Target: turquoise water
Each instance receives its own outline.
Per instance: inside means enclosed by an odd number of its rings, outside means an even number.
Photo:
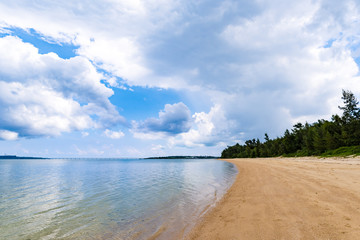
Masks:
[[[157,234],[158,239],[179,239],[186,234],[203,213],[221,197],[232,183],[237,172],[236,168],[230,163],[211,159],[192,160],[158,160],[124,159],[82,159],[76,160],[53,159],[49,160],[0,160],[0,239],[113,239],[146,239]]]

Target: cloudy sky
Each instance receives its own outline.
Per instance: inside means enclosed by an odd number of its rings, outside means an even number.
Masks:
[[[24,0],[0,1],[0,154],[15,154],[23,156],[62,157],[139,157],[165,155],[219,155],[226,146],[252,138],[263,138],[266,131],[272,139],[278,136],[297,122],[313,122],[320,118],[329,119],[332,114],[340,112],[337,107],[341,104],[341,89],[348,89],[360,97],[359,65],[360,61],[360,1],[310,0],[295,1],[281,0],[201,0],[197,1],[177,0],[80,0],[76,1]]]

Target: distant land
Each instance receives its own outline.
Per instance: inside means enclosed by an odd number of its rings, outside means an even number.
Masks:
[[[143,158],[146,159],[213,159],[218,158],[220,157],[210,156],[165,156],[161,157],[153,157]]]
[[[46,159],[48,158],[36,157],[24,157],[13,155],[0,155],[0,159]]]

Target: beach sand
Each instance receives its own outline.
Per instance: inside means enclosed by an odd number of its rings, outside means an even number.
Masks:
[[[225,160],[235,164],[239,172],[234,183],[222,200],[209,212],[202,219],[192,230],[185,239],[227,240],[240,239],[282,239],[286,240],[297,239],[360,239],[360,158],[317,159],[319,158],[278,158],[256,159],[235,159]]]

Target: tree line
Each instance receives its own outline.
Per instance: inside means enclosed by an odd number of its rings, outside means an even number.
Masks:
[[[312,124],[306,123],[305,124],[299,123],[295,124],[291,130],[286,129],[283,136],[272,139],[265,133],[264,143],[258,139],[246,140],[244,145],[237,144],[228,147],[222,151],[221,158],[246,158],[265,157],[288,156],[304,156],[319,155],[340,149],[352,147],[360,145],[360,110],[358,106],[359,102],[351,91],[346,90],[342,90],[342,98],[344,105],[338,107],[343,111],[342,116],[337,115],[333,115],[330,121],[322,119]],[[356,149],[360,150],[360,147]]]

